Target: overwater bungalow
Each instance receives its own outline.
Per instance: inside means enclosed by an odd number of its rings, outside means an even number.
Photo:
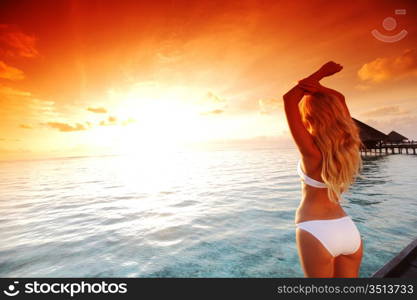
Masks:
[[[417,141],[410,140],[406,137],[402,135],[395,131],[391,131],[388,135],[358,120],[354,118],[351,118],[354,120],[360,131],[360,137],[362,141],[363,146],[361,149],[361,154],[369,155],[396,154],[417,154]]]
[[[369,149],[375,148],[388,140],[388,135],[387,135],[380,131],[354,118],[351,118],[354,120],[360,131],[360,137],[365,147]]]
[[[402,135],[395,131],[391,131],[388,135],[388,142],[393,143],[400,143],[407,142],[409,139],[406,137]]]

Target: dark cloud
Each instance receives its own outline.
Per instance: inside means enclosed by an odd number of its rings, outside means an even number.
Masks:
[[[4,79],[13,80],[21,80],[25,78],[24,72],[19,69],[16,68],[8,65],[5,62],[1,61],[0,62],[0,78]]]
[[[34,36],[28,35],[19,30],[16,25],[4,24],[0,24],[0,54],[7,56],[18,56],[22,57],[31,58],[38,56],[39,54],[36,48],[36,40],[37,40]]]

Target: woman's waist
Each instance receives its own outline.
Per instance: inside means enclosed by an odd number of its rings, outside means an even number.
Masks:
[[[339,195],[339,202],[335,202],[330,199],[327,189],[315,189],[304,188],[302,191],[300,205],[317,206],[323,207],[327,206],[331,206],[338,205],[341,200],[343,199],[343,195]]]
[[[331,201],[329,199],[328,202],[323,201],[311,202],[307,202],[302,201],[296,211],[295,218],[295,223],[311,220],[322,220],[335,219],[347,216],[346,212],[343,209],[338,203],[327,203]]]

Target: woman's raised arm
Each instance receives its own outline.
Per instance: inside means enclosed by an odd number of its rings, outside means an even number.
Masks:
[[[306,85],[316,85],[323,78],[338,72],[342,69],[342,66],[333,62],[329,62],[324,65],[316,72],[301,81],[283,96],[285,112],[291,134],[299,150],[302,155],[308,157],[317,157],[321,154],[314,142],[313,138],[309,132],[308,132],[303,123],[301,117],[298,104],[306,93],[308,93],[308,89],[305,88]]]
[[[315,156],[319,155],[320,153],[314,143],[313,139],[311,135],[307,130],[302,122],[301,116],[298,105],[300,101],[304,95],[304,91],[298,85],[294,87],[283,96],[284,103],[284,107],[289,128],[292,136],[301,154],[308,157]]]

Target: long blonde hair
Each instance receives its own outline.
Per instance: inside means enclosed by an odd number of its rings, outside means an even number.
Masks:
[[[322,153],[322,167],[321,176],[323,180],[328,187],[328,195],[330,200],[334,202],[339,202],[341,194],[347,191],[358,175],[362,166],[362,161],[360,153],[361,141],[358,128],[353,120],[344,106],[344,100],[333,94],[321,93],[315,93],[312,95],[308,95],[300,101],[299,107],[303,123],[308,131],[313,137],[314,142]]]

